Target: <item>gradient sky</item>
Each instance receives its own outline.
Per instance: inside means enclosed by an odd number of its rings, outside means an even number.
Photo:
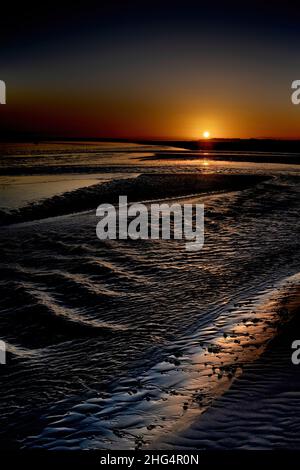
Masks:
[[[105,6],[95,2],[77,2],[73,8],[54,3],[49,6],[30,6],[30,1],[21,6],[12,6],[1,12],[0,29],[0,79],[5,80],[7,87],[7,105],[0,106],[0,134],[34,133],[45,136],[64,137],[79,137],[200,138],[204,130],[210,130],[212,137],[281,137],[300,138],[300,106],[291,105],[291,81],[300,78],[300,7],[288,2],[272,2],[272,6],[262,6],[259,2],[167,1],[111,1]]]

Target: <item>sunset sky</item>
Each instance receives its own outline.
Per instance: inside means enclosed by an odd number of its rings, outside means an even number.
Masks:
[[[212,137],[265,137],[300,138],[300,106],[291,105],[291,81],[300,78],[300,32],[299,23],[300,9],[288,1],[276,2],[264,7],[257,2],[150,1],[109,1],[105,7],[93,2],[77,2],[74,8],[51,5],[30,9],[28,2],[1,13],[0,36],[0,79],[5,80],[7,88],[7,105],[0,106],[0,134],[34,133],[46,136],[65,137],[187,138],[192,139],[201,138],[204,131],[208,130]]]

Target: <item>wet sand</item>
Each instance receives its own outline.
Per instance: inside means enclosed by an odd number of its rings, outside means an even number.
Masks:
[[[277,284],[299,273],[299,178],[287,168],[277,173],[258,166],[236,170],[233,166],[214,174],[212,169],[177,165],[143,168],[140,164],[134,168],[135,179],[128,176],[128,167],[123,167],[126,178],[67,192],[7,214],[12,225],[0,228],[4,278],[0,282],[1,302],[1,333],[7,345],[7,366],[2,370],[0,447],[62,450],[159,448],[174,440],[173,450],[192,441],[184,437],[186,432],[214,409],[219,397],[242,377],[243,369],[260,357],[268,343],[289,318],[277,311]],[[199,252],[187,253],[183,240],[107,240],[100,243],[95,234],[96,223],[95,208],[102,202],[117,202],[119,195],[125,195],[132,201],[170,200],[205,204],[205,245]],[[73,169],[78,153],[71,158],[61,157]],[[196,429],[192,437],[197,440],[200,435]],[[13,222],[27,222],[16,226]]]
[[[265,352],[255,361],[244,366],[243,372],[232,384],[229,390],[219,398],[199,417],[189,427],[178,434],[169,436],[160,442],[160,447],[165,448],[216,450],[268,450],[277,449],[294,450],[299,449],[300,443],[300,365],[293,365],[291,358],[293,351],[291,347],[294,340],[300,339],[300,291],[298,288],[283,304],[279,312],[282,318],[287,315],[291,315],[292,319],[283,326],[279,323],[279,333],[269,344]]]
[[[269,178],[261,175],[232,175],[189,173],[157,174],[142,174],[133,178],[119,179],[82,188],[59,195],[10,211],[0,210],[0,225],[4,225],[35,220],[95,209],[102,203],[117,203],[120,195],[127,195],[129,202],[154,200],[178,197],[215,191],[235,191],[247,188]]]
[[[204,421],[204,434],[210,433],[213,428],[210,423],[210,413],[218,402],[217,398],[223,395],[220,402],[226,397],[226,392],[233,382],[233,387],[244,377],[243,371],[265,351],[269,342],[287,326],[296,313],[299,305],[299,283],[300,277],[298,273],[266,289],[260,294],[237,304],[218,318],[219,334],[212,342],[202,342],[203,330],[184,337],[175,345],[170,346],[170,356],[141,374],[138,380],[127,377],[115,384],[110,397],[91,397],[74,406],[67,415],[51,417],[48,425],[40,435],[32,436],[23,443],[25,447],[38,448],[46,447],[56,450],[70,449],[80,437],[80,448],[117,449],[161,449],[166,447],[172,449],[207,449],[203,444],[197,445],[199,435],[198,426]],[[228,420],[223,423],[223,408],[221,404],[221,415],[219,419],[225,429],[218,432],[218,436],[228,440],[232,435],[231,411]],[[244,414],[247,404],[243,403],[237,410],[237,417],[242,419],[246,417],[246,428],[249,419]],[[254,386],[252,374],[247,380],[250,388]],[[225,410],[231,409],[231,402],[225,402]],[[257,414],[255,419],[259,422],[265,418]],[[210,440],[215,443],[215,437],[213,433]],[[236,449],[229,444],[225,449]],[[264,396],[256,397],[263,402]],[[212,327],[207,328],[208,337]],[[285,377],[279,369],[280,378]],[[267,434],[264,426],[261,432]],[[249,440],[252,435],[253,429],[249,433]]]
[[[168,152],[162,152],[156,153],[152,156],[146,156],[141,158],[141,160],[150,162],[159,161],[182,161],[180,162],[197,161],[204,159],[207,161],[217,161],[240,162],[267,163],[287,164],[300,165],[299,153],[291,154],[284,153],[280,154],[268,153],[261,152],[249,153],[245,152],[241,153],[227,152],[222,151],[218,153],[214,150],[206,150],[208,151]]]

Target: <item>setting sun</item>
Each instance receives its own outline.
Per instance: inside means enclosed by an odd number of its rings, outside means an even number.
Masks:
[[[207,139],[210,137],[210,132],[208,131],[204,131],[203,133],[203,137]]]

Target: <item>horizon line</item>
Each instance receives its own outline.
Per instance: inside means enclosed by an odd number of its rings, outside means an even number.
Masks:
[[[300,141],[300,136],[296,137],[269,137],[265,136],[255,137],[212,137],[208,138],[170,137],[145,137],[132,136],[124,137],[102,136],[73,136],[45,135],[30,133],[21,133],[17,134],[13,134],[5,136],[0,134],[0,142],[9,142],[26,140],[33,141],[60,141],[67,140],[102,141],[110,141],[114,142],[119,141],[126,141],[130,142],[137,141],[141,142],[145,141],[158,142],[201,142],[232,141],[247,141],[251,140],[270,141]]]

